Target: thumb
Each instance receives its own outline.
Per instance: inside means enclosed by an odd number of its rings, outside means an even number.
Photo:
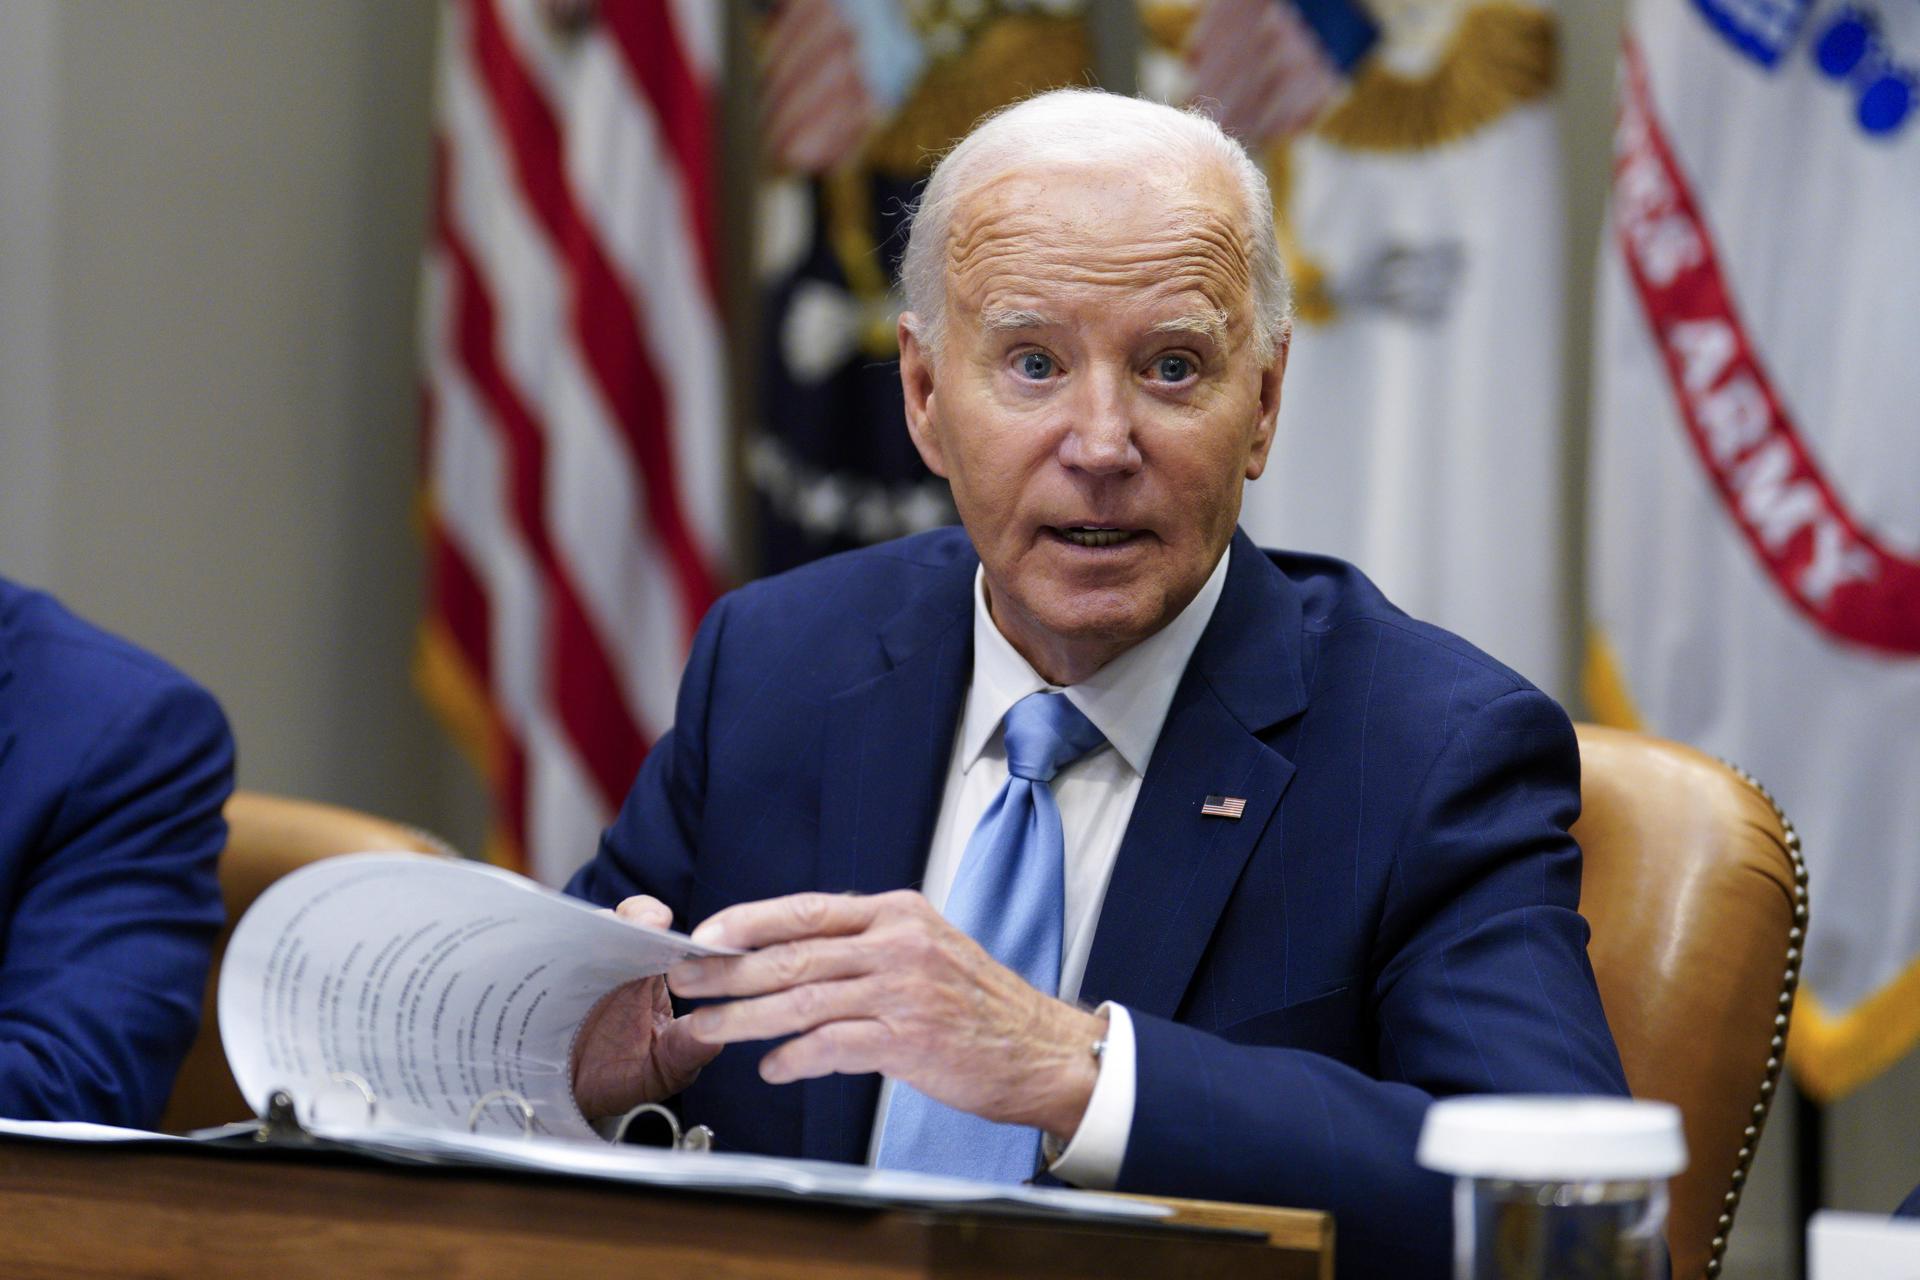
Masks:
[[[719,1043],[708,1044],[692,1036],[686,1016],[674,1018],[657,1036],[655,1043],[656,1060],[671,1092],[677,1092],[691,1082],[694,1076],[725,1047]]]

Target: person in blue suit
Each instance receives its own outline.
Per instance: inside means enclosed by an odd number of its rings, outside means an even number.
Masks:
[[[221,809],[232,787],[234,747],[221,711],[209,694],[160,660],[76,617],[48,595],[0,579],[0,1117],[150,1127],[158,1122],[178,1068],[196,1032],[214,941],[224,918],[215,864],[226,839]]]
[[[571,891],[646,923],[695,923],[694,937],[748,953],[687,963],[603,1001],[578,1042],[575,1095],[590,1116],[669,1096],[732,1148],[999,1178],[1045,1172],[1079,1186],[1319,1207],[1335,1213],[1342,1275],[1443,1276],[1450,1260],[1447,1182],[1415,1165],[1416,1135],[1433,1098],[1469,1092],[1627,1093],[1589,965],[1579,899],[1578,756],[1571,724],[1550,698],[1466,642],[1399,612],[1352,566],[1321,556],[1262,552],[1236,529],[1242,486],[1267,466],[1286,362],[1289,303],[1264,180],[1242,149],[1201,116],[1090,91],[1056,91],[994,116],[944,159],[925,192],[905,255],[901,374],[913,441],[951,488],[964,525],[849,554],[746,587],[721,601],[700,628],[668,733]]]

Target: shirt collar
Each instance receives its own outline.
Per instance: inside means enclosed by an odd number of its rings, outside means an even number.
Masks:
[[[1144,775],[1179,681],[1217,605],[1224,587],[1231,550],[1229,546],[1194,599],[1166,626],[1109,662],[1088,679],[1063,691],[1103,734],[1137,775]],[[989,616],[982,569],[976,571],[973,592],[973,672],[961,728],[962,769],[969,772],[987,748],[1008,709],[1032,692],[1061,690],[1043,679],[1007,640]]]

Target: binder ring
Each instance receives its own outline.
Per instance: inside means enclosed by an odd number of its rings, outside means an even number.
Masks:
[[[475,1133],[487,1106],[497,1100],[509,1101],[519,1109],[522,1125],[521,1138],[532,1137],[535,1111],[522,1095],[510,1089],[496,1089],[485,1094],[474,1103],[468,1114],[468,1129],[470,1133]]]
[[[672,1110],[659,1103],[642,1103],[622,1115],[610,1139],[616,1145],[622,1142],[632,1122],[642,1114],[657,1114],[665,1120],[669,1127],[671,1139],[670,1148],[677,1151],[704,1152],[712,1149],[713,1132],[709,1126],[702,1124],[683,1131],[678,1119]]]
[[[377,1100],[370,1084],[362,1075],[348,1071],[335,1071],[329,1075],[329,1085],[346,1086],[357,1092],[364,1102],[366,1112],[365,1123],[371,1125],[377,1114]],[[321,1098],[317,1095],[309,1101],[309,1124],[320,1124],[318,1113]]]
[[[641,1103],[623,1114],[618,1122],[611,1140],[616,1145],[624,1141],[627,1132],[633,1121],[643,1114],[655,1114],[663,1118],[669,1126],[671,1137],[671,1146],[676,1149],[681,1145],[682,1132],[678,1118],[669,1108],[657,1103]]]

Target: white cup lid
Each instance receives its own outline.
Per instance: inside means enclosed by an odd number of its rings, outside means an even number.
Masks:
[[[1424,1167],[1458,1176],[1553,1182],[1583,1180],[1627,1181],[1670,1177],[1686,1168],[1687,1158],[1679,1110],[1671,1104],[1644,1100],[1531,1095],[1458,1097],[1441,1100],[1428,1109],[1416,1156]]]

